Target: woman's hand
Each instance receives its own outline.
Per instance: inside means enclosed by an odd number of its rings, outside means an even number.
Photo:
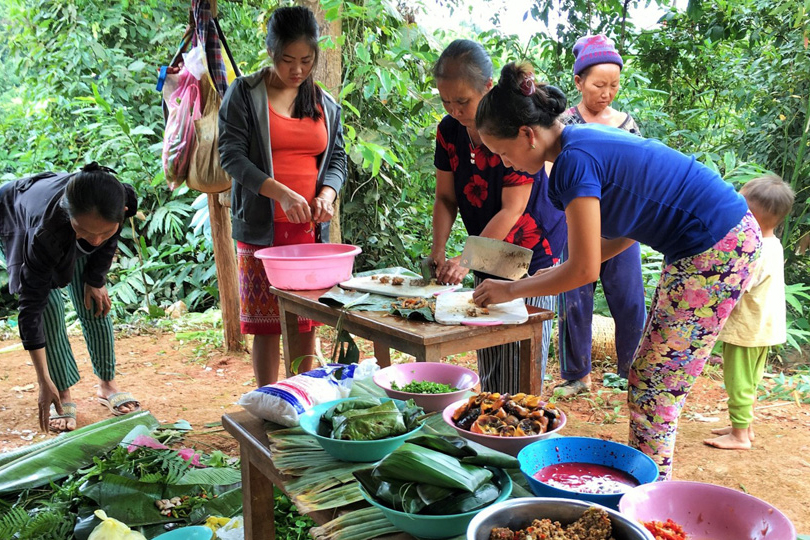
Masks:
[[[48,377],[46,381],[40,380],[39,386],[38,409],[39,424],[42,431],[47,433],[49,428],[50,410],[50,405],[53,404],[56,410],[57,414],[63,414],[61,403],[58,391],[52,380]]]
[[[459,262],[461,257],[458,256],[451,259],[441,261],[441,262],[435,259],[437,265],[436,272],[436,279],[438,283],[454,285],[459,284],[469,272],[467,268],[460,266]]]
[[[89,311],[94,311],[94,317],[105,316],[110,312],[111,306],[111,301],[106,286],[103,286],[98,288],[85,284],[84,289],[84,306]]]
[[[319,195],[314,198],[311,203],[312,215],[312,220],[317,223],[329,222],[333,217],[335,211],[333,202]]]
[[[309,223],[313,219],[310,207],[306,199],[299,194],[287,188],[283,195],[279,197],[278,201],[287,218],[290,223],[298,224]]]
[[[486,279],[477,287],[473,293],[473,300],[478,306],[486,307],[493,304],[497,304],[510,301],[515,298],[510,289],[514,282],[503,280]]]

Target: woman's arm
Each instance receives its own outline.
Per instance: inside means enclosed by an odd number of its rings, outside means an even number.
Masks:
[[[501,240],[504,240],[510,232],[524,212],[530,198],[533,184],[529,183],[520,185],[505,187],[502,190],[502,197],[501,208],[487,224],[479,236]]]
[[[432,246],[430,255],[436,264],[436,275],[438,282],[456,284],[461,282],[468,270],[461,267],[455,262],[446,261],[446,244],[458,213],[458,207],[454,187],[454,173],[450,171],[436,169],[436,183],[435,198],[433,208],[433,225]]]
[[[579,197],[571,201],[565,211],[568,229],[569,258],[562,264],[530,277],[517,281],[485,280],[475,291],[473,297],[478,306],[505,302],[517,298],[552,295],[574,289],[598,279],[602,260],[600,202],[596,197]]]
[[[622,237],[623,238],[605,239],[601,239],[602,258],[602,262],[609,260],[630,247],[635,243],[635,240]]]
[[[58,391],[50,376],[48,371],[45,351],[44,347],[28,351],[36,372],[37,379],[39,386],[38,409],[38,414],[39,424],[42,431],[47,432],[49,424],[50,405],[53,404],[58,414],[63,414],[61,403]]]
[[[334,204],[347,176],[347,157],[345,151],[340,108],[335,115],[336,130],[329,162],[326,169],[323,182],[311,205],[313,214],[313,220],[318,223],[331,221],[334,213]]]

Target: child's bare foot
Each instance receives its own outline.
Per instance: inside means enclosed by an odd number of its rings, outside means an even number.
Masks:
[[[728,433],[712,439],[706,439],[703,441],[706,445],[721,449],[730,449],[734,450],[741,449],[751,449],[751,442],[747,435],[748,429],[733,429]]]
[[[733,428],[731,426],[727,426],[723,428],[716,428],[711,430],[711,433],[717,435],[727,435],[731,433]],[[749,425],[748,430],[748,438],[751,443],[755,440],[755,435],[753,427]]]

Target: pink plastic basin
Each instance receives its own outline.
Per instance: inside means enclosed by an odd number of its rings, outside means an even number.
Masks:
[[[708,483],[681,481],[665,481],[641,485],[625,493],[619,503],[619,511],[628,517],[643,522],[672,520],[681,526],[690,540],[794,540],[796,536],[795,528],[785,515],[767,502],[737,490]]]
[[[465,367],[452,364],[435,362],[411,362],[413,363],[396,364],[382,369],[373,376],[374,382],[385,391],[388,396],[395,399],[403,400],[412,399],[427,412],[441,411],[449,404],[457,401],[476,386],[479,382],[479,376],[473,371]],[[414,381],[429,381],[444,384],[457,388],[457,391],[439,394],[418,394],[391,389],[391,382],[395,383],[401,388]]]
[[[361,252],[361,248],[353,245],[312,243],[314,244],[301,244],[263,248],[255,253],[255,257],[262,261],[268,281],[276,288],[287,290],[314,290],[328,288],[351,278],[355,256]]]
[[[560,425],[554,429],[543,434],[531,436],[508,437],[504,437],[475,433],[458,427],[453,420],[452,416],[457,409],[467,402],[467,399],[463,399],[450,404],[444,409],[442,415],[445,422],[457,431],[460,436],[501,452],[515,456],[526,446],[536,441],[547,438],[559,433],[565,426],[567,419],[564,413],[560,410],[561,418]]]

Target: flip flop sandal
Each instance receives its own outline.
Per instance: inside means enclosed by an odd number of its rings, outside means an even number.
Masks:
[[[50,406],[49,421],[59,419],[71,419],[76,420],[77,407],[75,403],[69,402],[63,402],[62,404],[63,414],[58,414],[56,408],[52,403]],[[71,431],[66,429],[62,430],[55,429],[49,426],[49,430],[56,433],[61,433]]]
[[[135,410],[128,412],[136,412],[140,410],[140,403],[130,392],[119,392],[112,394],[106,398],[99,397],[98,400],[100,404],[107,407],[114,416],[120,416],[126,414],[118,409],[121,405],[134,403],[136,407]]]

